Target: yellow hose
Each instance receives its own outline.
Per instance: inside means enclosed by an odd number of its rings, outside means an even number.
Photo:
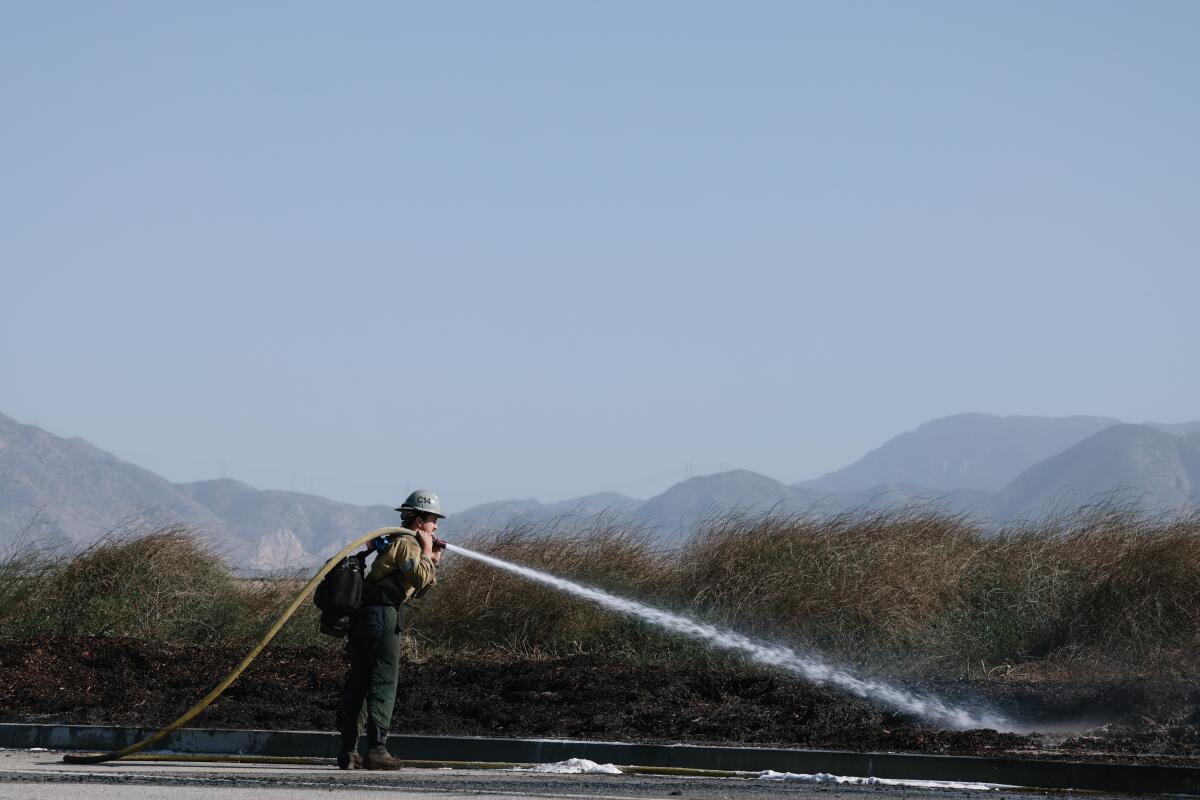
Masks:
[[[92,764],[121,759],[159,742],[198,715],[224,692],[248,666],[274,637],[299,607],[307,596],[333,568],[356,549],[378,536],[399,534],[407,530],[396,527],[385,527],[367,533],[347,545],[327,562],[308,582],[297,596],[261,639],[232,671],[203,698],[178,718],[149,737],[119,750],[105,753],[74,753],[64,755],[63,761],[72,764]]]

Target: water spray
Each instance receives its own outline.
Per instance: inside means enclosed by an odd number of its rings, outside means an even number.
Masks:
[[[876,680],[859,677],[844,668],[834,666],[813,655],[803,655],[786,646],[759,641],[740,633],[624,598],[527,567],[515,564],[450,543],[448,550],[588,600],[608,609],[635,617],[660,628],[704,641],[716,648],[743,652],[754,662],[783,669],[816,684],[830,684],[858,697],[879,702],[898,710],[958,730],[990,728],[1000,731],[1012,731],[1017,728],[1011,721],[994,712],[956,707],[930,695],[910,692]]]

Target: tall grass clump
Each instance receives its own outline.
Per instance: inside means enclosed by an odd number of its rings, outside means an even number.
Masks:
[[[960,591],[946,610],[943,627],[930,643],[946,663],[958,658],[966,664],[1012,664],[1048,659],[1122,663],[1149,667],[1194,660],[1190,655],[1200,641],[1200,516],[1149,517],[1127,506],[1103,505],[1012,526],[993,537],[982,539],[968,568],[963,572]]]
[[[897,512],[845,513],[826,518],[807,514],[716,514],[704,522],[695,536],[677,555],[673,585],[675,605],[690,607],[707,619],[765,638],[780,639],[865,662],[918,652],[928,637],[930,619],[955,596],[959,576],[978,541],[978,530],[963,518],[916,509]]]
[[[38,545],[36,538],[31,535],[31,531],[28,527],[0,553],[0,622],[12,619],[22,619],[30,615],[33,609],[33,603],[45,576],[52,571],[52,552]]]
[[[34,548],[23,548],[0,564],[0,635],[23,636],[52,633],[110,635],[195,643],[240,642],[256,640],[304,582],[300,581],[249,581],[236,578],[219,553],[201,534],[185,524],[166,524],[146,530],[133,521],[116,528],[74,556],[44,553]],[[299,639],[316,638],[300,631]]]
[[[635,650],[648,633],[633,621],[566,594],[472,560],[450,555],[439,570],[439,583],[416,623],[423,637],[444,646],[503,651],[536,656],[605,649]],[[516,521],[501,529],[477,534],[462,541],[468,548],[618,594],[646,598],[659,594],[663,577],[660,555],[645,532],[601,515],[582,525],[576,519],[547,525]]]

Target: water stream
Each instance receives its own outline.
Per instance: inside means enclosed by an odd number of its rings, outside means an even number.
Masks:
[[[588,600],[608,609],[635,617],[663,629],[704,641],[717,648],[742,652],[755,662],[783,669],[816,684],[830,684],[855,696],[874,701],[945,727],[961,730],[989,728],[1001,731],[1016,731],[1016,726],[1003,716],[984,709],[953,706],[931,695],[908,691],[876,680],[860,677],[845,668],[835,666],[813,655],[798,653],[790,647],[756,640],[743,634],[569,581],[538,570],[512,563],[450,543],[449,549],[462,555]]]

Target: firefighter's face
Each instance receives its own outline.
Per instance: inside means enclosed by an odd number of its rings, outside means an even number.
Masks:
[[[415,520],[413,528],[414,532],[421,532],[430,534],[432,536],[436,531],[438,527],[438,517],[427,514],[419,517]]]
[[[413,521],[412,530],[421,535],[427,535],[432,538],[438,529],[438,518],[433,515],[425,514],[420,516]],[[436,565],[440,562],[442,550],[438,548],[434,548],[430,554],[431,561]]]

